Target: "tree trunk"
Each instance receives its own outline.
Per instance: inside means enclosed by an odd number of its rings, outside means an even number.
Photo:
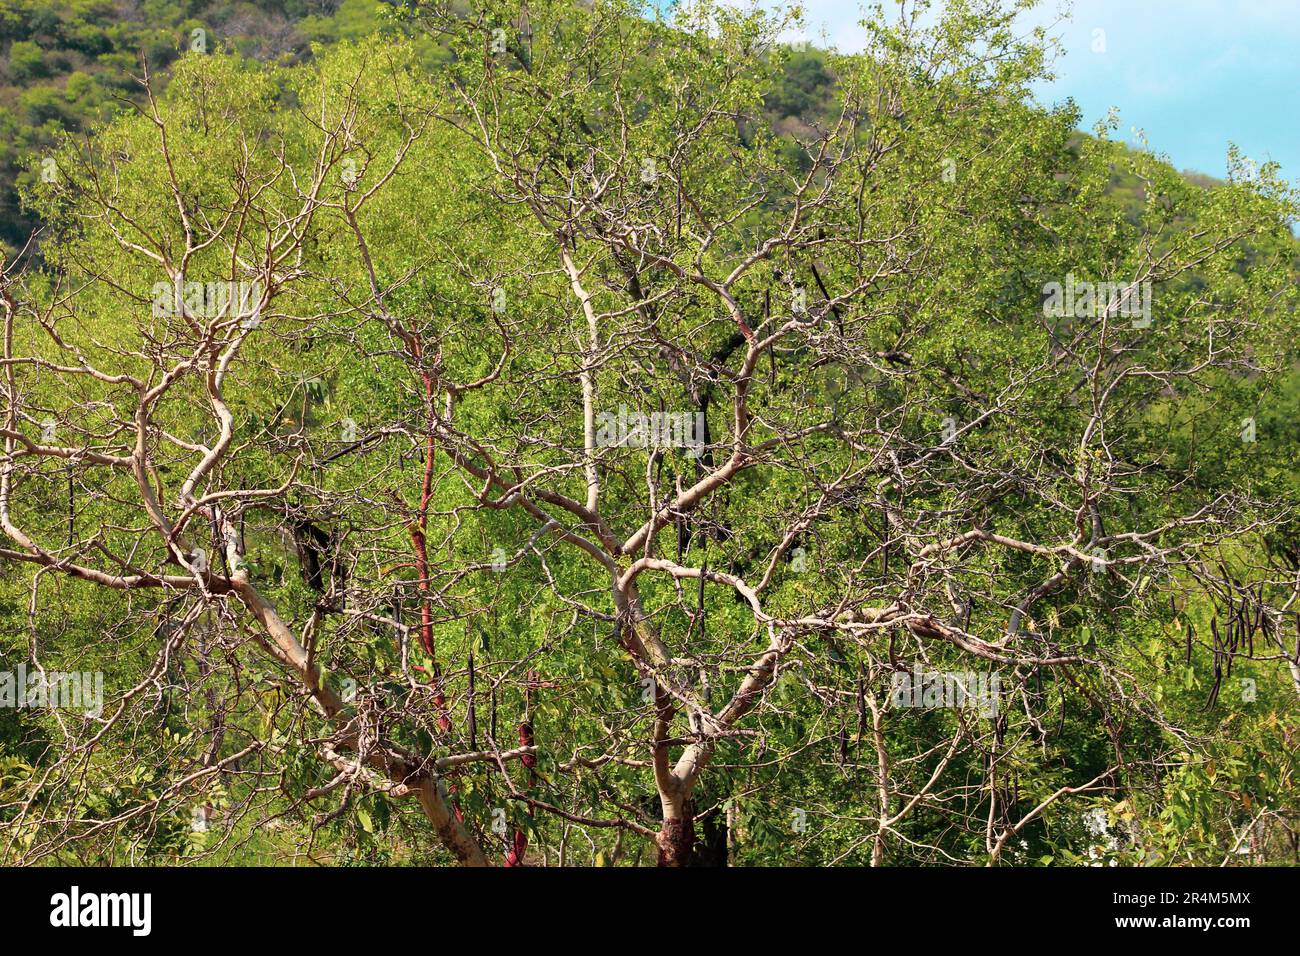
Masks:
[[[687,807],[678,817],[665,817],[662,822],[661,830],[656,840],[659,849],[658,858],[658,867],[685,867],[689,863],[694,846],[695,838],[693,816]]]

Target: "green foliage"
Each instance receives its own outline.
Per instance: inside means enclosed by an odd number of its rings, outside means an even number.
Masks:
[[[1078,132],[1074,106],[1044,112],[1026,94],[1045,66],[1041,40],[1021,42],[986,4],[958,4],[924,42],[875,22],[867,56],[777,48],[783,20],[728,6],[690,5],[670,24],[636,3],[530,4],[531,33],[509,2],[386,13],[354,0],[261,7],[146,2],[137,21],[115,22],[109,4],[4,5],[0,17],[12,80],[0,124],[12,133],[11,169],[60,141],[52,182],[33,164],[20,189],[48,233],[13,347],[48,364],[20,370],[28,440],[49,410],[85,449],[133,449],[141,387],[178,362],[141,438],[167,520],[181,521],[177,491],[217,436],[212,367],[233,341],[221,396],[234,450],[198,484],[239,505],[242,571],[309,651],[343,716],[304,704],[326,696],[269,645],[266,626],[227,588],[219,533],[187,529],[215,555],[208,592],[192,588],[141,506],[139,473],[52,458],[29,465],[9,517],[52,555],[169,585],[110,589],[35,561],[0,561],[0,663],[41,658],[103,674],[126,710],[74,769],[86,787],[41,779],[99,725],[60,713],[0,710],[0,832],[14,858],[375,865],[449,863],[414,802],[337,754],[361,740],[428,762],[536,738],[536,767],[472,761],[440,778],[471,833],[497,853],[506,828],[567,863],[651,863],[661,806],[647,757],[659,710],[643,682],[651,669],[723,709],[779,624],[792,639],[749,711],[719,738],[691,799],[700,835],[723,836],[737,865],[1218,863],[1236,855],[1246,828],[1272,822],[1255,856],[1294,861],[1296,688],[1274,634],[1227,624],[1284,604],[1295,567],[1297,406],[1294,196],[1267,166],[1220,183],[1190,182],[1152,154]],[[618,557],[616,580],[642,554],[715,573],[711,580],[642,571],[633,614],[584,540],[602,533],[593,519],[538,522],[588,494],[582,419],[584,375],[603,409],[703,408],[712,431],[706,456],[601,448],[601,521],[626,541],[668,497],[724,465],[735,447],[763,450],[703,507],[676,514]],[[274,286],[263,317],[248,334],[153,308],[182,252],[187,281],[258,275]],[[1152,276],[1158,328],[1042,314],[1044,286],[1065,276]],[[913,664],[958,672],[977,664],[1004,681],[998,710],[890,706],[894,678]],[[170,42],[152,113],[116,111],[125,49]],[[771,354],[745,367],[747,342],[775,333],[801,289],[823,314],[784,330]],[[647,665],[624,635],[652,629],[675,656]],[[179,51],[197,24],[213,24],[220,42],[207,53]],[[960,631],[938,631],[962,593],[974,600]],[[761,613],[718,571],[763,588]],[[878,629],[861,613],[892,603],[901,615]],[[1084,548],[1106,534],[1115,540],[1098,567]],[[940,545],[974,528],[986,537],[973,549]],[[679,754],[699,731],[669,720]],[[421,577],[416,533],[427,538],[432,571]],[[602,322],[591,343],[580,287]],[[725,396],[744,387],[750,405],[737,413]],[[227,824],[192,827],[196,808]],[[435,655],[420,645],[423,609]],[[96,126],[85,143],[57,135]]]

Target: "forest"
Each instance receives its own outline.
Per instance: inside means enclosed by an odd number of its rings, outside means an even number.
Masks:
[[[1232,149],[1223,178],[1179,171],[1157,148],[1124,143],[1117,114],[1086,130],[1077,103],[1042,104],[1033,90],[1052,70],[1055,39],[1019,19],[1032,0],[908,0],[864,9],[862,53],[788,42],[800,8],[700,0],[290,0],[261,4],[167,0],[1,0],[0,5],[0,439],[0,864],[11,866],[995,867],[1284,866],[1300,864],[1300,345],[1300,191],[1277,167]]]

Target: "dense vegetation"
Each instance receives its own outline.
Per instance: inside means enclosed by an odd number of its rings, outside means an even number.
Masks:
[[[789,17],[692,2],[664,17],[633,1],[420,3],[384,9],[343,5],[6,5],[8,161],[28,211],[5,238],[14,253],[39,222],[39,253],[10,259],[5,273],[0,538],[0,672],[102,673],[102,709],[0,707],[0,860],[25,863],[990,864],[1290,863],[1299,859],[1295,755],[1300,731],[1300,499],[1291,464],[1300,445],[1295,345],[1297,195],[1275,170],[1235,155],[1227,181],[1192,179],[1111,139],[1115,120],[1082,137],[1073,104],[1043,109],[1029,92],[1047,68],[1047,39],[1013,31],[1014,9],[993,0],[956,3],[925,29],[875,13],[864,55],[792,50],[775,41]],[[123,56],[146,48],[149,84],[127,85]],[[192,29],[209,29],[226,41],[182,53]],[[958,675],[971,694],[936,694],[935,675]],[[1085,299],[1077,284],[1114,283],[1120,292]]]

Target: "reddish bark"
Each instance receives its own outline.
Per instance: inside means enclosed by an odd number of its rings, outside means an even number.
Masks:
[[[689,863],[695,842],[694,823],[692,814],[687,809],[680,818],[665,818],[662,822],[661,829],[656,840],[659,849],[658,856],[658,867],[685,867]]]
[[[451,730],[451,720],[437,660],[433,635],[432,610],[429,600],[430,574],[426,538],[428,511],[432,496],[435,448],[434,425],[434,405],[436,386],[433,374],[423,366],[423,347],[421,338],[413,329],[407,347],[414,360],[424,387],[426,412],[426,445],[421,498],[415,521],[410,530],[418,579],[417,588],[422,592],[419,637],[421,645],[431,659],[430,672],[438,727],[444,734]]]
[[[518,728],[519,742],[521,746],[530,747],[534,745],[534,737],[531,719],[531,711],[534,690],[540,685],[536,671],[530,671],[525,688],[525,712]],[[505,865],[510,867],[523,866],[527,849],[527,832],[521,829],[516,829],[511,836],[511,846],[505,858]],[[535,754],[526,754],[521,757],[521,762],[528,771],[527,790],[531,790],[537,784],[536,771],[537,762]],[[528,804],[530,813],[534,812],[535,804],[530,800]]]

